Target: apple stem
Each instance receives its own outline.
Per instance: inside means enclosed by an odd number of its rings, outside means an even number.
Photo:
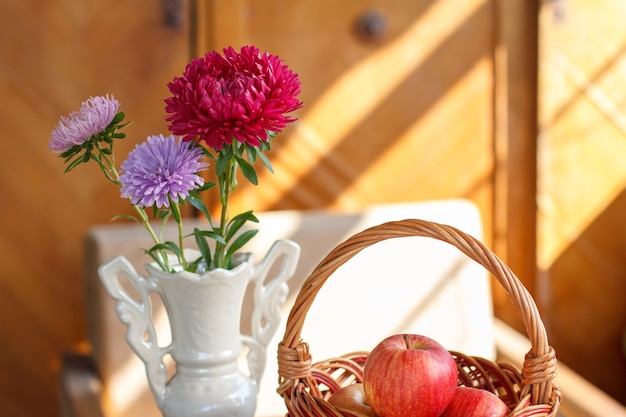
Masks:
[[[407,349],[410,349],[409,335],[407,334],[405,334],[403,335],[404,339]]]

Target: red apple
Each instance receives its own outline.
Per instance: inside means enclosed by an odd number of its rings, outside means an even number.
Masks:
[[[505,417],[511,412],[506,405],[499,397],[492,393],[482,389],[467,387],[458,387],[452,400],[441,416],[442,417]]]
[[[338,410],[356,417],[377,417],[367,403],[365,399],[363,387],[362,383],[355,383],[341,388],[329,397],[328,402],[334,406]]]
[[[437,342],[425,336],[409,334],[399,334],[388,337],[377,345],[370,353],[364,365],[363,385],[366,399],[373,411],[381,417],[439,417],[453,398],[457,385],[458,373],[456,364],[451,354]]]

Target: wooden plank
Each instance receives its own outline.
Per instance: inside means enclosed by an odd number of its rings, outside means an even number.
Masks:
[[[549,297],[545,317],[551,342],[563,360],[585,378],[626,405],[626,359],[623,343],[626,308],[624,304],[626,263],[623,250],[626,244],[626,222],[623,215],[626,205],[626,168],[622,155],[626,154],[626,117],[623,106],[626,99],[623,81],[626,76],[626,30],[620,17],[626,12],[626,3],[618,0],[603,1],[601,7],[591,0],[570,0],[544,6],[541,15],[540,116],[539,177],[538,202],[538,260],[541,282]]]
[[[560,414],[569,417],[626,417],[626,408],[618,402],[563,363],[559,361],[556,382],[564,397]],[[523,335],[517,332],[501,320],[495,319],[496,346],[498,351],[498,360],[510,363],[521,369],[523,358],[530,349],[530,341]]]
[[[187,57],[185,27],[175,29],[164,25],[160,2],[128,1],[33,0],[3,2],[0,14],[0,95],[0,137],[0,151],[5,158],[0,167],[0,187],[4,202],[0,219],[0,250],[4,266],[0,279],[0,325],[3,341],[0,349],[0,415],[13,417],[56,416],[59,412],[57,373],[60,353],[77,349],[85,343],[86,331],[82,251],[83,234],[89,225],[108,221],[116,214],[130,211],[128,202],[120,198],[118,189],[106,182],[96,167],[81,167],[75,172],[64,175],[62,161],[47,149],[48,137],[61,116],[76,110],[90,96],[111,93],[122,102],[122,108],[135,123],[127,128],[128,140],[117,145],[119,163],[129,149],[148,135],[168,131],[164,117],[163,100],[167,93],[166,82],[184,67]]]
[[[494,242],[495,251],[518,276],[528,290],[540,302],[542,298],[536,285],[536,233],[536,140],[537,134],[536,123],[537,7],[535,3],[522,0],[500,0],[494,3],[497,11],[497,28],[494,48],[495,60],[495,141]],[[518,329],[522,330],[514,312],[510,307],[506,296],[501,289],[494,289],[496,314]]]
[[[249,0],[231,0],[227,1],[213,0],[193,0],[196,5],[196,15],[194,20],[198,26],[198,30],[195,36],[197,47],[196,56],[201,56],[208,52],[215,50],[221,52],[223,48],[231,46],[237,49],[240,47],[249,43],[247,13],[249,6]]]
[[[279,56],[300,75],[303,85],[304,108],[296,114],[300,120],[273,140],[271,155],[275,175],[270,175],[261,168],[258,188],[241,181],[230,205],[233,211],[252,208],[256,210],[331,208],[341,210],[359,209],[370,204],[456,197],[467,197],[478,203],[485,218],[486,239],[490,241],[493,175],[492,74],[493,10],[489,1],[456,2],[400,1],[351,2],[319,1],[314,4],[304,1],[282,2],[273,0],[240,2],[227,6],[216,2],[234,21],[225,18],[207,35],[207,49],[218,49],[238,41],[248,42]],[[365,41],[354,32],[354,25],[365,12],[377,12],[387,25],[377,41]],[[219,29],[222,22],[229,22],[230,28]],[[207,16],[218,16],[210,10]]]

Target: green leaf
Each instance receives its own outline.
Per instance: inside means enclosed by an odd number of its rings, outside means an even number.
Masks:
[[[216,174],[219,176],[223,175],[228,167],[228,164],[231,159],[233,155],[232,151],[232,147],[225,144],[222,150],[218,154],[216,162]]]
[[[170,195],[168,195],[168,199],[170,200],[170,207],[172,215],[176,223],[179,224],[181,223],[181,215],[179,206],[177,202],[173,201]]]
[[[160,231],[161,235],[172,213],[168,210],[158,210],[155,214],[154,219],[156,219],[160,220]]]
[[[228,159],[221,154],[219,154],[217,158],[216,165],[216,172],[217,176],[221,176],[225,173],[228,166]]]
[[[210,159],[214,161],[216,161],[217,158],[210,150],[203,146],[197,145],[202,151],[203,155]]]
[[[246,223],[246,219],[234,220],[234,219],[229,222],[229,226],[225,229],[227,229],[225,238],[226,242],[229,242],[233,237],[241,228]]]
[[[120,215],[118,215],[114,216],[111,220],[111,222],[121,219],[133,220],[134,221],[138,223],[141,223],[141,221],[136,217],[132,215],[124,214]]]
[[[256,162],[257,157],[256,156],[256,151],[258,150],[254,147],[247,145],[246,146],[246,154],[244,159],[246,159],[250,164],[254,165]]]
[[[249,161],[253,164],[255,163],[256,159],[256,148],[246,143],[245,146],[246,153],[248,161]]]
[[[266,130],[267,136],[266,140],[260,140],[259,150],[263,152],[269,151],[271,147],[271,142],[273,138],[277,135],[277,132],[273,132],[268,130]]]
[[[244,226],[247,221],[251,221],[257,223],[260,221],[258,219],[251,210],[240,214],[232,218],[229,222],[227,229],[226,237],[226,241],[229,242],[238,231]]]
[[[273,174],[274,172],[271,164],[270,161],[265,154],[261,151],[260,150],[257,154],[259,158],[269,171]]]
[[[198,193],[207,191],[217,185],[216,182],[205,182],[202,186],[191,191],[191,192],[195,192]]]
[[[199,256],[198,258],[191,262],[188,262],[186,270],[193,273],[196,273],[200,264],[204,259],[202,256]]]
[[[117,127],[117,129],[119,129],[123,128],[132,124],[132,121],[129,121],[123,124],[119,124]]]
[[[78,153],[79,153],[82,148],[82,146],[78,145],[74,145],[69,149],[59,155],[59,157],[66,159],[69,159]]]
[[[211,215],[206,207],[202,198],[198,193],[194,191],[190,191],[187,200],[193,206],[197,209],[211,222]]]
[[[234,153],[238,159],[243,157],[243,153],[246,147],[243,143],[239,142],[240,141],[233,140],[233,143]]]
[[[172,214],[170,210],[166,209],[159,209],[155,206],[154,208],[156,209],[154,213],[155,213],[153,217],[156,219],[165,219],[169,218],[171,214]]]
[[[266,143],[268,143],[268,146],[271,139],[272,139],[278,135],[278,132],[273,131],[269,130],[266,130],[267,136],[268,134],[268,139]]]
[[[227,250],[226,255],[226,259],[230,259],[230,257],[240,249],[258,233],[258,230],[249,230],[243,233],[237,237]]]
[[[159,266],[162,271],[167,271],[166,267],[163,261],[159,255],[158,251],[156,251],[144,250],[144,252],[150,256]]]
[[[64,172],[65,173],[67,173],[74,169],[77,166],[85,162],[83,158],[83,156],[79,156],[67,166]]]
[[[258,178],[253,166],[242,158],[241,157],[238,161],[238,162],[241,168],[241,171],[245,178],[246,178],[254,185],[258,185]]]
[[[163,251],[169,251],[173,253],[177,257],[178,261],[182,263],[182,251],[174,242],[168,241],[163,243],[159,243],[147,250],[144,250],[144,252],[151,256],[160,266],[162,270],[167,271],[163,260],[158,252]]]
[[[193,235],[195,236],[200,235],[214,240],[218,243],[222,244],[226,244],[226,242],[222,236],[218,233],[214,231],[198,230],[194,230],[194,232],[189,235],[185,236],[188,237]]]
[[[182,252],[180,248],[175,243],[170,241],[166,241],[166,242],[156,244],[147,251],[145,251],[149,254],[157,251],[164,250],[169,251],[173,253],[180,259],[181,255],[182,257]]]
[[[206,239],[206,236],[200,233],[201,232],[198,228],[194,228],[194,233],[193,233],[198,249],[202,255],[202,256],[207,264],[207,266],[211,264],[212,255],[211,254],[211,250],[209,245]]]
[[[231,219],[231,222],[237,220],[244,219],[244,221],[251,221],[257,223],[259,222],[259,219],[254,215],[252,209],[248,211],[244,212],[237,215]]]
[[[114,117],[110,124],[110,125],[115,124],[119,124],[125,117],[125,113],[123,112],[118,112]]]

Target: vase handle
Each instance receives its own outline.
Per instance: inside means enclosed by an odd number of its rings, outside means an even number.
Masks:
[[[278,328],[281,318],[280,307],[285,303],[288,292],[287,280],[294,274],[300,256],[300,246],[295,242],[288,240],[278,240],[272,246],[263,260],[254,267],[251,280],[254,285],[254,308],[251,319],[252,337],[243,336],[243,340],[249,347],[247,358],[248,367],[252,378],[259,384],[265,368],[267,347]],[[277,273],[264,285],[268,273],[275,262],[281,260]]]
[[[117,256],[107,263],[103,264],[98,271],[101,280],[107,293],[117,301],[115,310],[121,322],[127,325],[126,339],[130,347],[145,365],[147,377],[151,390],[158,403],[163,397],[165,392],[166,378],[166,368],[162,357],[169,352],[171,345],[165,348],[159,348],[154,324],[152,320],[152,312],[149,294],[157,290],[155,282],[139,275],[129,261],[124,256]],[[139,300],[129,294],[120,281],[120,276],[125,276],[132,285],[137,293]]]

